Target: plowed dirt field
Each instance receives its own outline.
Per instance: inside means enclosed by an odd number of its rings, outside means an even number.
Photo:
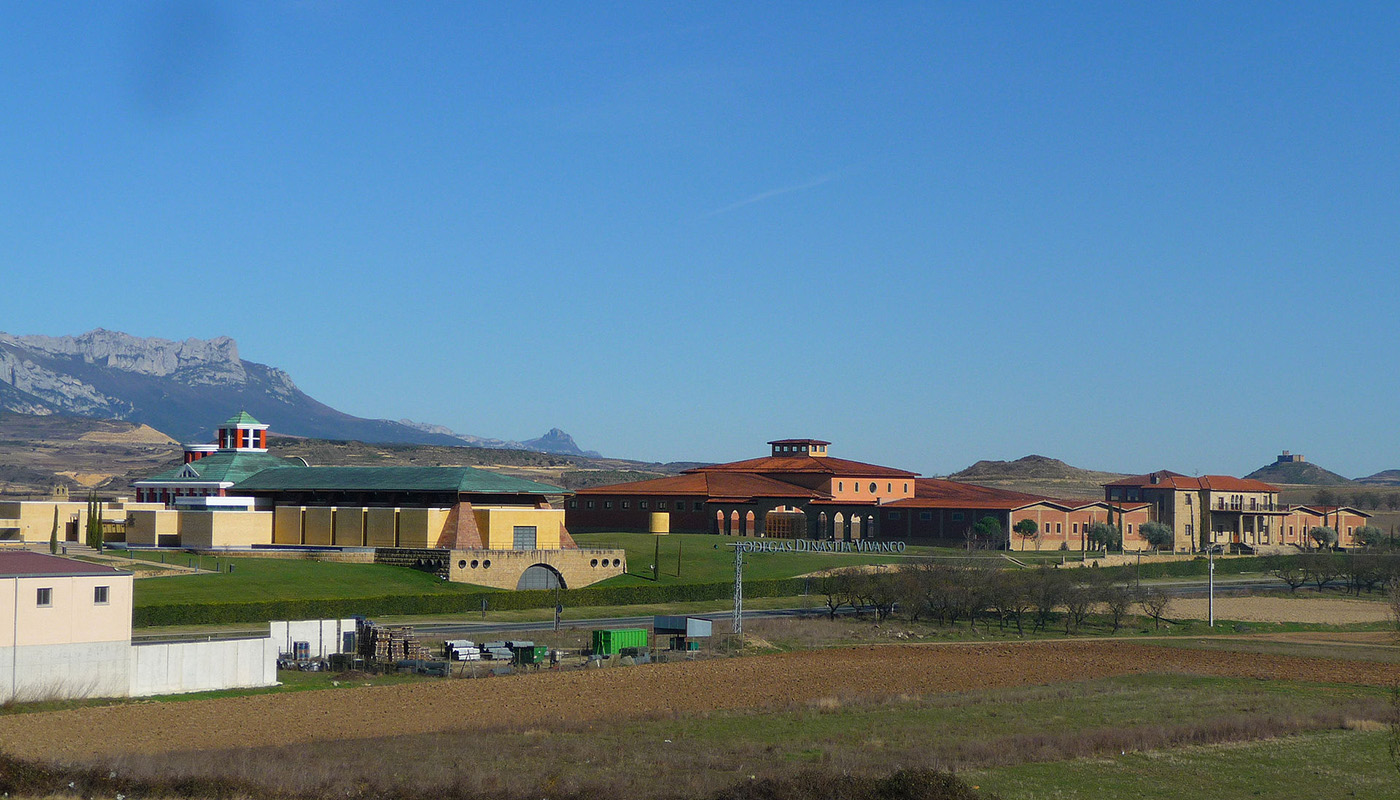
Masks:
[[[163,703],[132,704],[0,717],[0,748],[16,756],[72,761],[109,755],[232,748],[481,728],[547,728],[553,718],[580,721],[630,718],[658,713],[782,707],[826,698],[957,691],[1053,683],[1129,673],[1168,672],[1384,685],[1400,679],[1400,665],[1299,657],[1168,648],[1117,642],[1051,642],[984,645],[880,646],[557,673]]]

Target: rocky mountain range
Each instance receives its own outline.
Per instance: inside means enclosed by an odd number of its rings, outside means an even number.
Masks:
[[[144,424],[184,441],[211,441],[216,424],[241,409],[270,424],[277,434],[337,440],[534,450],[571,455],[597,455],[580,449],[569,435],[555,428],[539,438],[523,442],[460,434],[440,426],[393,420],[360,418],[339,411],[303,393],[284,370],[240,358],[236,342],[230,337],[173,341],[99,329],[78,336],[0,335],[0,410],[33,415],[66,414]]]

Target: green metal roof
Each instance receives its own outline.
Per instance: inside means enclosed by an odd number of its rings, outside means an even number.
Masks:
[[[241,411],[232,417],[224,423],[221,427],[228,428],[243,425],[263,425],[246,411]]]
[[[269,469],[250,476],[233,487],[237,491],[322,491],[423,493],[440,492],[497,494],[564,494],[569,492],[559,487],[471,467],[344,467],[329,466],[292,469]]]
[[[276,471],[286,467],[306,468],[300,459],[276,457],[266,453],[220,451],[195,461],[141,480],[161,482],[189,482],[228,481],[236,483],[264,471]],[[189,476],[187,472],[193,472],[197,476]]]

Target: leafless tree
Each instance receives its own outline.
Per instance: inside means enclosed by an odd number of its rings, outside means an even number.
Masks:
[[[1160,630],[1161,624],[1168,612],[1171,602],[1171,596],[1162,587],[1152,587],[1141,591],[1140,602],[1145,613],[1154,620],[1154,629]]]

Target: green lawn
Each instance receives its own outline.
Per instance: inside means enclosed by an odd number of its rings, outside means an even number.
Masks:
[[[659,574],[656,580],[661,583],[707,583],[732,581],[734,574],[734,551],[728,545],[740,540],[729,537],[701,534],[671,534],[662,536],[640,533],[591,533],[572,536],[581,547],[623,548],[627,551],[628,574],[610,579],[601,585],[633,585],[652,582],[651,565],[659,545]],[[751,553],[744,556],[746,579],[788,578],[826,569],[867,564],[899,563],[903,558],[863,554]],[[909,547],[905,556],[956,556],[962,551],[925,547]],[[678,576],[678,552],[680,559]]]
[[[301,599],[323,599],[477,592],[481,587],[445,582],[431,574],[407,568],[373,564],[349,564],[301,560],[261,558],[219,558],[220,567],[234,566],[233,572],[210,573],[144,578],[134,583],[136,607],[182,603],[233,602]],[[204,558],[207,568],[213,559]]]

